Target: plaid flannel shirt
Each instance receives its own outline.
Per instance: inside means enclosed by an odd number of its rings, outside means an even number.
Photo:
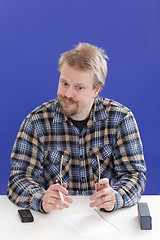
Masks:
[[[60,105],[58,99],[52,100],[42,105],[34,110],[26,117],[21,126],[14,144],[11,156],[11,169],[10,178],[8,184],[7,194],[10,200],[21,207],[29,207],[35,210],[43,212],[41,207],[42,199],[46,189],[52,184],[55,184],[56,179],[60,180],[60,166],[62,162],[62,176],[63,182],[67,182],[69,195],[90,195],[94,193],[95,188],[95,184],[98,180],[99,170],[97,156],[100,161],[101,178],[109,178],[111,187],[115,190],[116,202],[115,209],[127,206],[131,206],[139,201],[141,194],[144,190],[146,179],[145,175],[146,169],[143,153],[143,149],[137,125],[134,116],[130,110],[117,102],[104,98],[98,97],[93,104],[87,126],[80,132],[61,111]],[[62,160],[63,155],[63,164]]]

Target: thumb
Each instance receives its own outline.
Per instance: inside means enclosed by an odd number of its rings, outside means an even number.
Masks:
[[[67,188],[67,183],[63,183],[62,185],[66,190]]]
[[[104,179],[100,179],[99,184],[103,185],[104,188],[108,188],[110,186],[109,183],[109,179],[107,178],[102,178]]]

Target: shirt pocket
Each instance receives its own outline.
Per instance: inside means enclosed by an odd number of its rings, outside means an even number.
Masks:
[[[62,182],[66,182],[68,185],[69,181],[69,171],[70,153],[66,150],[63,151],[59,150],[50,150],[45,153],[44,167],[44,171],[45,177],[49,185],[54,184],[55,184],[56,180],[59,180],[60,183],[62,177]]]
[[[99,177],[99,171],[100,173],[100,178],[105,178],[105,177],[110,179],[112,176],[113,163],[112,158],[112,146],[108,144],[107,145],[94,147],[90,149],[88,157],[89,161],[90,163],[91,161],[91,165],[94,177],[94,181],[97,182]]]

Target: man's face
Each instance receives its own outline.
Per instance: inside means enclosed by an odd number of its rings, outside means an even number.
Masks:
[[[100,87],[94,89],[93,84],[94,75],[92,71],[90,70],[83,71],[73,67],[71,67],[66,63],[64,63],[61,70],[60,75],[58,88],[57,95],[60,102],[63,113],[69,117],[70,117],[75,120],[82,120],[86,119],[89,115],[92,106],[95,98],[97,97],[100,90]]]

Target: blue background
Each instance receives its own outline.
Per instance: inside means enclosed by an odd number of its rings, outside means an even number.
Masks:
[[[145,194],[156,194],[160,192],[160,169],[159,152],[160,146],[159,142],[160,130],[159,124],[160,114],[160,96],[159,92],[160,84],[160,0],[42,0],[0,0],[0,194],[6,194],[7,185],[10,169],[10,156],[13,145],[15,139],[21,123],[28,113],[36,107],[47,101],[56,97],[59,74],[57,70],[57,63],[61,53],[70,49],[79,42],[87,42],[96,45],[105,49],[110,59],[108,65],[109,71],[105,86],[101,94],[102,96],[113,99],[125,105],[132,110],[136,118],[144,147],[144,151],[147,167],[147,182]]]

